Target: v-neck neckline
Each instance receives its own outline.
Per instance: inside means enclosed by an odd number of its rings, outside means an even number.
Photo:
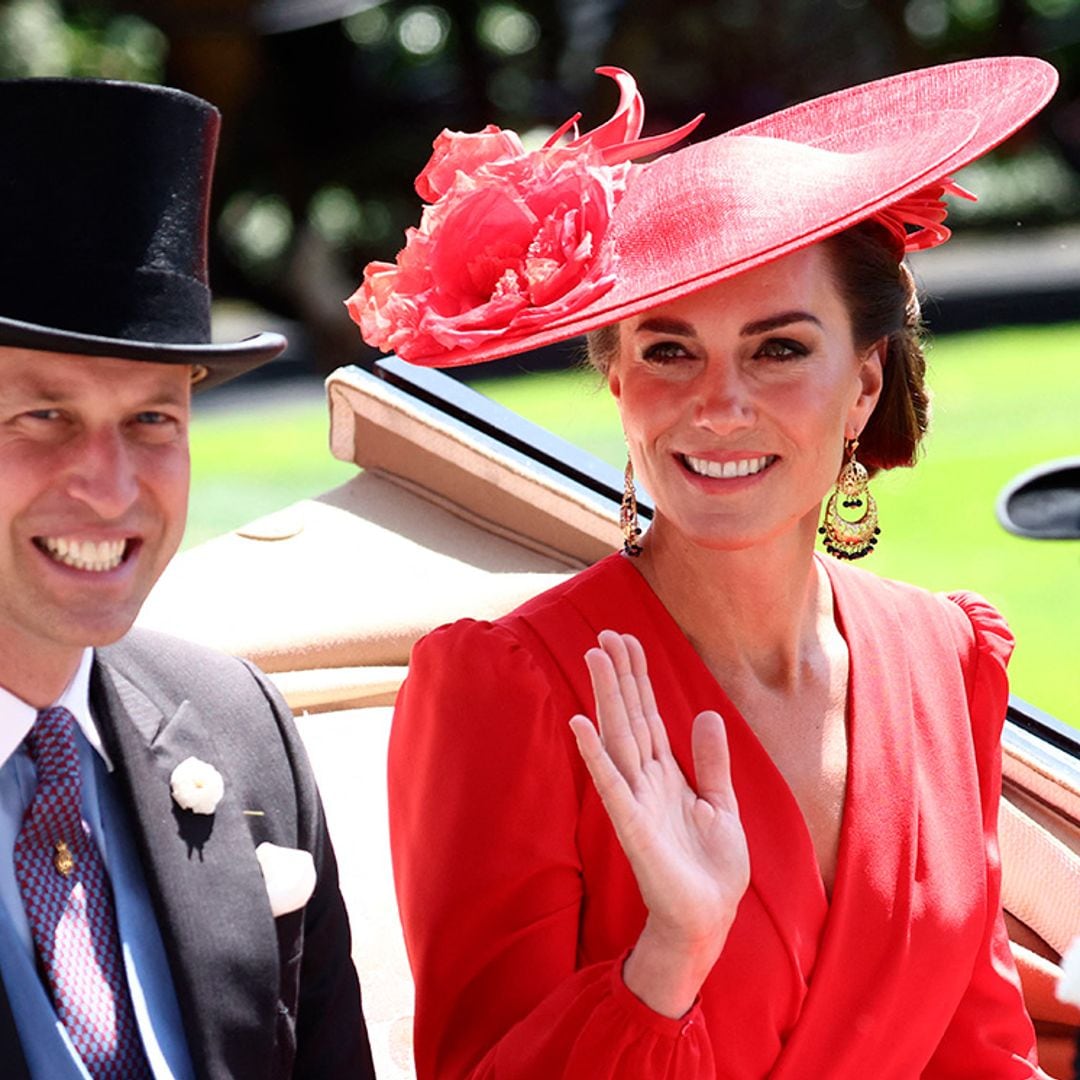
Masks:
[[[761,769],[769,776],[770,785],[783,794],[787,814],[795,823],[800,850],[813,867],[810,876],[823,925],[834,906],[848,876],[849,851],[851,843],[854,792],[857,787],[855,769],[861,759],[860,726],[855,722],[853,707],[857,658],[840,589],[829,565],[815,553],[815,572],[822,569],[831,591],[834,623],[849,653],[844,714],[847,747],[844,796],[841,814],[836,864],[831,893],[826,887],[808,823],[794,791],[756,733],[705,662],[644,575],[627,557],[619,553],[612,557],[626,564],[626,570],[638,581],[649,606],[654,608],[659,630],[666,623],[669,637],[685,644],[683,650],[698,669],[698,677],[715,690],[719,704],[717,708],[729,729],[729,740],[753,748],[756,762],[732,762],[733,778],[741,772],[748,776]],[[748,834],[769,832],[765,822],[743,821]],[[731,724],[738,726],[739,738],[731,740]]]

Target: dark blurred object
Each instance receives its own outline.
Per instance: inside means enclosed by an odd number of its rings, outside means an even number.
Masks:
[[[1080,456],[1043,463],[1013,479],[1000,494],[996,509],[998,520],[1007,530],[1019,536],[1036,539],[1080,539]]]
[[[255,4],[252,14],[252,23],[256,32],[262,34],[282,33],[314,26],[348,17],[358,12],[374,6],[371,0],[262,0]]]

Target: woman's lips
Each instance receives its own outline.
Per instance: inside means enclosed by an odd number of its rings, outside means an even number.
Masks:
[[[717,461],[685,454],[678,454],[679,459],[688,470],[696,475],[714,479],[731,479],[755,475],[763,471],[777,460],[777,455],[751,456]]]

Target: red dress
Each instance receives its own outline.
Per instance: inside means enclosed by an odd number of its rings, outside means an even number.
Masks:
[[[396,710],[390,745],[390,820],[397,892],[417,990],[415,1048],[419,1077],[579,1078],[836,1080],[1035,1077],[1035,1039],[1023,1006],[1000,909],[996,820],[1000,783],[999,740],[1007,698],[1005,666],[1013,641],[1000,614],[974,595],[937,596],[842,565],[828,563],[840,628],[850,650],[848,779],[833,897],[827,899],[809,833],[793,792],[632,562],[615,554],[494,623],[464,621],[436,630],[416,645]],[[635,634],[643,644],[674,754],[689,777],[691,718],[715,707],[727,722],[733,780],[749,845],[751,880],[724,949],[691,1012],[677,1021],[655,1014],[624,987],[620,967],[642,928],[645,912],[635,880],[577,752],[567,719],[595,712],[583,655],[604,627]]]

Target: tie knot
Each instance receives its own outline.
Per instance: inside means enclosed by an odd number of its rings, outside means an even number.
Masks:
[[[74,734],[75,718],[69,710],[63,707],[52,707],[38,712],[36,720],[26,738],[27,750],[35,764],[38,785],[78,781],[78,757]]]

